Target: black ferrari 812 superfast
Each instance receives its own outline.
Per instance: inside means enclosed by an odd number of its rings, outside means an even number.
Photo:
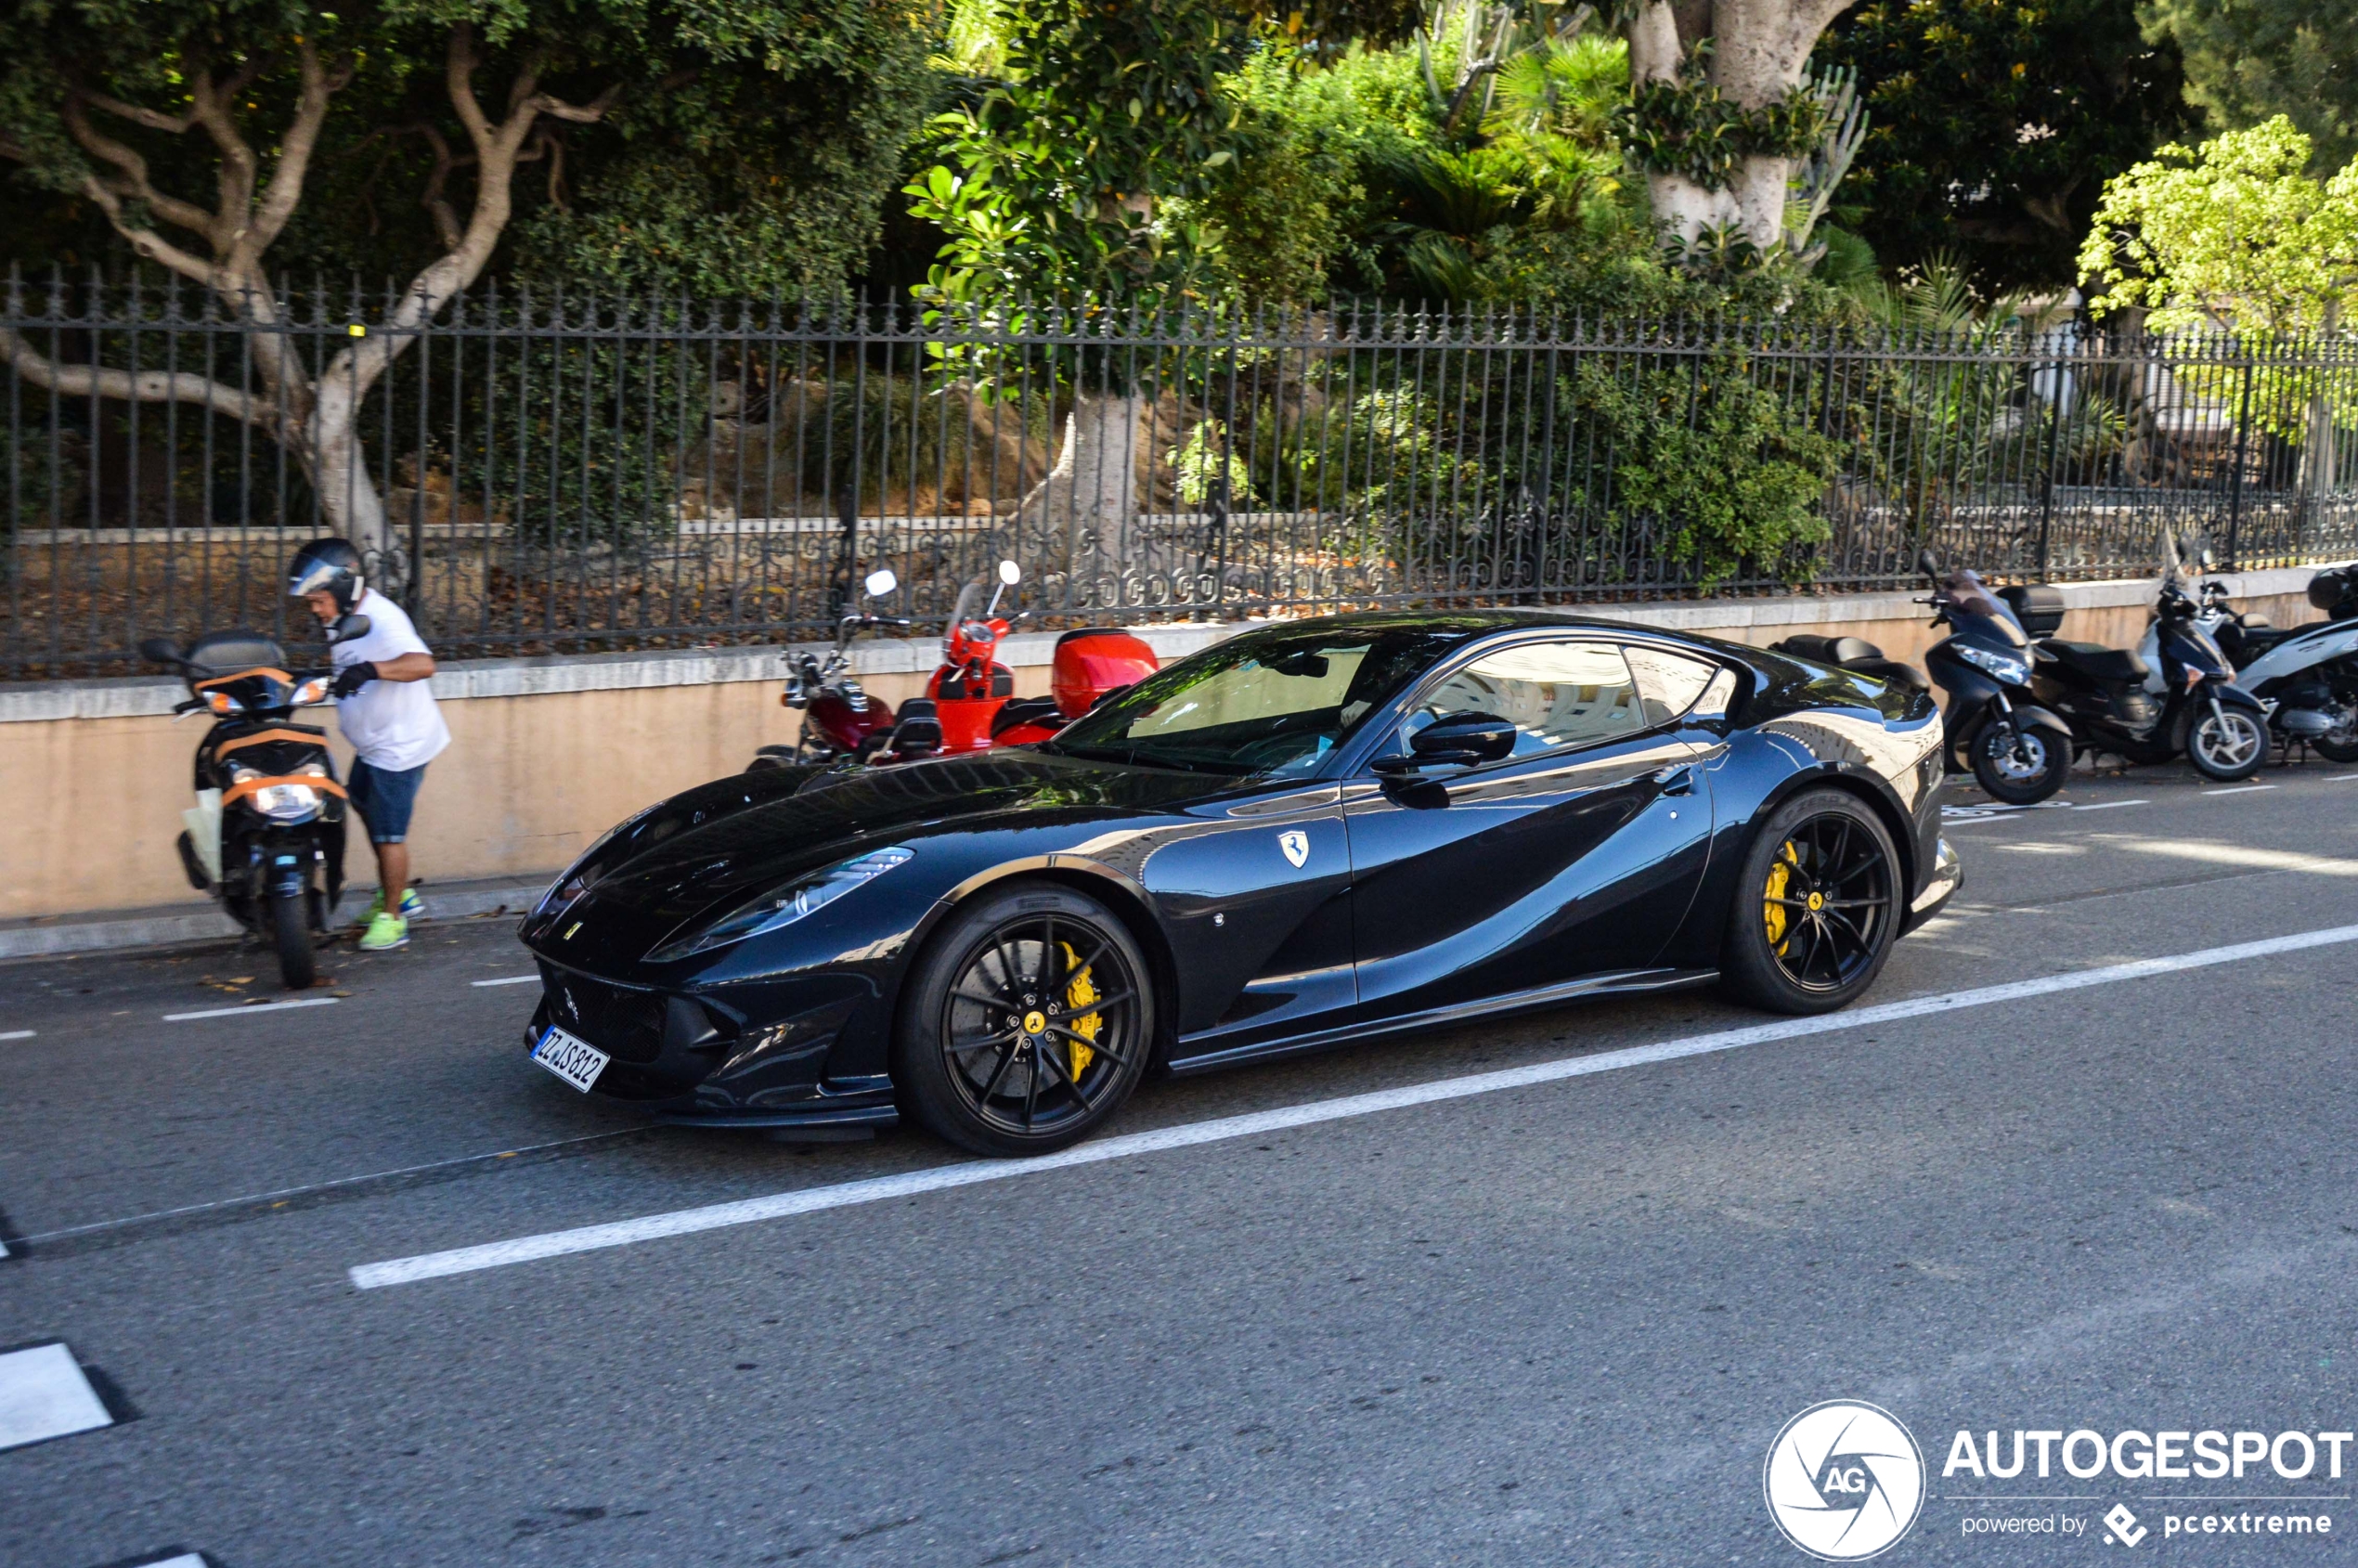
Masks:
[[[909,1116],[966,1149],[1010,1156],[1055,1150],[1098,1128],[1151,1072],[1183,1073],[1598,996],[1715,982],[1743,1002],[1787,1014],[1835,1009],[1870,988],[1895,942],[1952,896],[1961,873],[1939,831],[1942,719],[1922,692],[1746,646],[1565,614],[1501,612],[1367,614],[1285,622],[1243,632],[1121,691],[1043,745],[886,766],[779,769],[720,779],[649,808],[614,829],[562,875],[520,927],[545,983],[530,1031],[533,1058],[573,1084],[673,1121],[841,1134]]]

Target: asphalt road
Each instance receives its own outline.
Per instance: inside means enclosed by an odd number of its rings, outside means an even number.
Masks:
[[[1787,1419],[1824,1399],[1871,1399],[1908,1425],[1930,1466],[1921,1518],[1880,1562],[2050,1563],[2111,1551],[2098,1517],[2118,1500],[2143,1519],[2136,1554],[2210,1563],[2326,1561],[2358,1530],[2352,1479],[1988,1481],[1941,1473],[1955,1431],[2358,1428],[2358,1166],[2350,940],[1743,1043],[1700,1055],[369,1289],[354,1267],[702,1206],[968,1163],[918,1134],[814,1149],[641,1126],[529,1066],[516,1042],[534,988],[477,984],[526,971],[506,920],[434,927],[400,954],[330,957],[331,1005],[165,1021],[269,993],[263,955],[224,949],[0,967],[0,1348],[63,1339],[131,1420],[0,1455],[0,1564],[78,1568],[194,1549],[221,1568],[325,1565],[1801,1563],[1763,1504],[1762,1460]],[[2234,793],[2160,769],[2071,787],[2064,809],[1955,819],[1968,885],[1949,914],[1899,948],[1870,1004],[1940,995],[2358,924],[2358,774],[2312,763]],[[1761,1017],[1693,993],[1565,1011],[1145,1090],[1113,1136],[1748,1028]],[[2323,1539],[2164,1536],[2163,1513],[2260,1509],[2334,1517]],[[2078,1519],[2082,1535],[1966,1535],[1969,1519]]]

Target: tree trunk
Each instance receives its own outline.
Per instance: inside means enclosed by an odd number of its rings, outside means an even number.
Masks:
[[[1069,578],[1068,603],[1090,604],[1097,579],[1109,575],[1119,579],[1136,507],[1140,419],[1148,400],[1142,393],[1079,394],[1068,419],[1062,449],[1056,465],[1017,508],[1017,533],[1033,543],[1043,571]]]
[[[322,388],[300,444],[306,476],[314,486],[327,530],[349,540],[371,563],[373,576],[382,578],[385,587],[397,587],[406,576],[402,564],[407,557],[399,553],[354,421],[355,399],[342,392]]]

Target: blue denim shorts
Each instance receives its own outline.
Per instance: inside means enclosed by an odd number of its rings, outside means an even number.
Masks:
[[[355,758],[347,785],[350,802],[366,823],[371,841],[382,845],[405,842],[414,805],[427,765],[401,771],[377,769],[362,759]]]

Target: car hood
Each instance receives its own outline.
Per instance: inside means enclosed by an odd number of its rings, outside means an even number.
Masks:
[[[561,962],[605,969],[632,965],[692,920],[716,918],[773,887],[881,845],[1009,826],[1075,826],[1174,810],[1239,786],[1233,777],[1122,766],[1012,750],[838,772],[788,768],[729,777],[674,797],[628,822],[565,875],[590,885],[577,898],[527,919],[521,934],[537,950],[567,928]]]

